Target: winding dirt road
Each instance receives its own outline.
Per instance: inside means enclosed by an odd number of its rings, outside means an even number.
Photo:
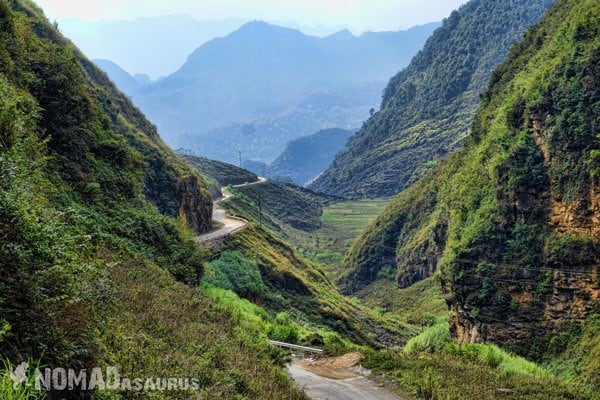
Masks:
[[[219,203],[231,197],[232,195],[227,189],[227,187],[222,187],[221,190],[223,197],[214,201],[212,217],[213,225],[213,229],[207,233],[195,237],[195,240],[199,243],[207,243],[227,236],[244,229],[248,226],[248,221],[240,218],[235,218],[226,214],[225,210],[219,205]],[[242,187],[260,184],[266,182],[266,179],[259,176],[256,182],[247,183],[239,185],[235,185],[232,187]]]

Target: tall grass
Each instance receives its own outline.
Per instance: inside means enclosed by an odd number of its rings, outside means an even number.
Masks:
[[[16,366],[14,366],[7,360],[3,360],[1,369],[0,370],[0,399],[5,400],[41,400],[46,398],[44,393],[35,389],[35,370],[39,364],[31,362],[28,362],[29,367],[27,371],[27,382],[19,382],[17,383],[11,378],[11,374],[15,371]]]
[[[449,324],[446,318],[440,318],[436,324],[428,328],[418,335],[410,339],[404,347],[405,352],[409,353],[422,352],[427,351],[431,352],[442,349],[446,343],[450,342],[451,339],[449,331]]]
[[[496,369],[505,375],[527,375],[537,377],[547,377],[551,376],[550,372],[537,364],[516,355],[506,352],[495,345],[487,344],[468,344],[464,346],[460,346],[454,342],[445,347],[444,352],[451,354],[465,356],[478,363]]]

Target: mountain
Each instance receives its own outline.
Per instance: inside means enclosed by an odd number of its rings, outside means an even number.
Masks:
[[[589,350],[576,355],[568,351],[563,361],[571,357],[560,369],[564,375],[582,373],[598,393],[597,345],[584,334],[583,324],[588,323],[591,330],[600,312],[600,286],[598,281],[600,228],[599,192],[600,150],[597,133],[600,121],[600,9],[595,0],[562,0],[551,7],[542,21],[527,32],[523,40],[510,50],[507,60],[493,72],[463,149],[442,161],[412,186],[395,198],[379,217],[363,233],[346,256],[345,264],[350,272],[342,282],[348,292],[354,292],[393,272],[400,287],[407,287],[439,271],[442,289],[451,310],[450,332],[461,343],[486,341],[501,344],[533,359],[547,360],[560,355],[576,342],[586,341]]]
[[[133,98],[135,103],[156,123],[163,138],[172,146],[196,149],[186,143],[192,141],[199,143],[206,142],[211,130],[224,128],[233,124],[252,124],[256,121],[277,118],[282,115],[301,115],[295,109],[315,108],[317,112],[328,105],[332,96],[342,96],[343,102],[337,101],[337,114],[325,116],[327,120],[344,117],[355,103],[364,104],[364,94],[357,98],[350,98],[344,94],[373,83],[385,81],[417,52],[431,32],[439,25],[434,23],[399,32],[366,33],[356,38],[348,30],[323,38],[307,36],[298,31],[255,21],[247,24],[225,37],[212,40],[197,48],[178,71],[146,88]],[[285,139],[280,147],[272,153],[270,161],[278,155],[287,141],[300,136],[293,128],[284,132]],[[347,122],[335,125],[343,128],[347,127]],[[262,134],[268,141],[275,138]],[[311,132],[332,126],[318,127]],[[184,135],[185,143],[177,142]],[[323,116],[315,124],[323,123]],[[198,151],[203,157],[208,154]],[[377,92],[383,86],[377,85]]]
[[[207,251],[195,242],[193,236],[210,228],[212,205],[203,177],[172,152],[160,139],[155,128],[106,77],[47,21],[40,9],[28,0],[0,1],[0,351],[3,361],[0,376],[2,398],[146,398],[167,399],[218,394],[218,398],[273,398],[303,400],[307,397],[292,383],[283,370],[282,355],[266,341],[266,329],[239,314],[242,301],[232,293],[198,290],[204,276]],[[59,372],[66,384],[65,370],[72,368],[77,375],[75,387],[60,391],[61,383],[54,383],[55,391],[39,392],[33,385],[19,385],[10,375],[26,371],[33,384],[36,365]],[[137,391],[130,390],[134,378],[144,382],[166,376],[198,379],[197,389]],[[96,390],[84,390],[93,369],[117,368],[121,377],[128,377],[130,385],[104,392],[99,384]],[[263,311],[263,315],[273,329],[286,328]],[[343,343],[341,336],[326,335],[328,343],[332,337]]]
[[[331,163],[338,152],[342,149],[353,132],[348,130],[340,129],[326,129],[318,132],[312,135],[302,137],[289,142],[281,155],[274,160],[267,168],[267,176],[277,179],[291,180],[293,182],[302,186],[306,185],[326,169]]]
[[[99,68],[105,72],[113,83],[123,92],[130,96],[143,86],[134,76],[132,76],[115,63],[109,60],[100,59],[92,60]]]
[[[313,134],[318,131],[335,127],[350,130],[356,130],[369,114],[369,110],[376,106],[381,97],[381,93],[385,85],[383,82],[373,82],[326,89],[318,89],[306,94],[293,106],[279,114],[245,122],[231,124],[202,133],[181,135],[174,139],[171,145],[175,148],[181,147],[190,149],[208,158],[216,159],[231,163],[237,163],[239,149],[244,154],[242,158],[266,164],[270,163],[279,156],[289,142],[297,138]]]
[[[552,0],[528,0],[492,1],[472,0],[450,15],[428,40],[424,47],[414,58],[407,67],[392,78],[384,92],[381,108],[349,142],[347,147],[338,155],[329,169],[310,186],[312,190],[348,197],[379,197],[397,194],[437,161],[461,146],[480,100],[478,95],[484,91],[491,72],[505,57],[511,45],[519,39],[527,27],[539,19]]]
[[[186,59],[197,47],[214,38],[226,35],[238,28],[246,21],[240,19],[212,20],[196,20],[188,15],[170,15],[129,20],[107,20],[91,21],[74,18],[65,18],[57,21],[59,28],[63,34],[71,39],[85,54],[94,59],[108,59],[123,67],[129,74],[146,73],[154,80],[172,73],[182,66]]]

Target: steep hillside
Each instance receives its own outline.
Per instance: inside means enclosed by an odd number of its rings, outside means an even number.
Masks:
[[[331,163],[336,155],[345,145],[352,132],[344,129],[326,129],[318,132],[312,135],[302,137],[289,142],[281,155],[274,160],[267,168],[267,175],[272,178],[282,180],[290,180],[295,183],[302,186],[307,184],[325,170]]]
[[[3,398],[44,398],[40,392],[29,396],[10,395],[17,391],[34,391],[9,379],[14,367],[24,361],[51,368],[73,368],[77,373],[82,369],[118,367],[122,377],[141,379],[171,377],[199,379],[198,389],[139,391],[81,392],[81,385],[61,393],[50,393],[50,398],[190,398],[305,398],[276,363],[280,357],[266,342],[266,334],[248,326],[246,320],[194,288],[202,279],[206,252],[193,241],[193,234],[209,229],[212,204],[201,177],[163,144],[154,128],[108,80],[106,76],[55,30],[35,5],[27,0],[0,1],[0,356],[3,361],[1,376]]]
[[[552,6],[546,17],[529,31],[522,42],[512,48],[507,60],[492,75],[490,84],[473,124],[471,137],[462,150],[447,159],[393,201],[376,221],[370,225],[347,255],[346,264],[351,273],[344,281],[347,291],[353,292],[378,279],[381,270],[396,270],[398,284],[404,288],[441,269],[442,287],[451,310],[450,330],[460,342],[490,341],[504,345],[532,358],[551,357],[561,353],[577,336],[594,345],[580,325],[600,310],[600,283],[598,279],[600,229],[598,204],[600,160],[600,146],[597,135],[600,124],[600,8],[595,0],[564,0]],[[588,359],[571,360],[582,367],[576,377],[596,386],[597,364]],[[587,329],[597,328],[597,323],[591,323]]]
[[[428,40],[424,47],[405,69],[392,78],[384,92],[381,108],[348,143],[347,147],[338,155],[329,169],[309,187],[317,191],[346,197],[372,197],[391,196],[398,193],[439,160],[460,146],[466,137],[479,100],[479,94],[484,91],[491,72],[505,57],[511,45],[519,39],[528,26],[538,20],[553,0],[472,0],[450,15]]]
[[[360,100],[364,105],[365,84],[386,81],[401,65],[406,65],[438,24],[419,26],[406,31],[371,33],[355,37],[348,30],[323,38],[307,36],[299,31],[257,21],[246,24],[226,37],[210,40],[194,51],[179,70],[134,96],[135,103],[158,125],[162,137],[171,145],[191,147],[177,140],[182,135],[196,137],[195,142],[206,140],[201,134],[236,123],[242,124],[290,113],[295,108],[304,109],[303,105],[313,92],[324,92],[319,97],[308,100],[315,109],[326,107],[331,96],[358,87],[364,92],[358,100],[343,97],[336,115],[341,118],[355,117],[354,103]],[[344,121],[336,125],[318,126],[310,132],[287,132],[283,144],[292,139],[331,126],[348,127]],[[321,122],[334,119],[330,114],[320,117]],[[282,151],[281,147],[270,157],[274,158]],[[199,153],[210,158],[215,158],[213,154]],[[365,113],[374,104],[366,104]],[[377,93],[382,89],[378,84]]]
[[[202,174],[210,178],[214,179],[219,186],[219,188],[230,185],[240,185],[246,183],[254,182],[258,180],[257,175],[244,169],[231,164],[196,156],[190,155],[182,155],[185,161],[190,165],[198,170]]]
[[[317,194],[292,184],[268,181],[259,185],[235,187],[231,189],[235,196],[226,203],[227,207],[248,216],[256,222],[260,222],[261,217],[264,224],[276,231],[281,231],[281,225],[284,224],[307,232],[311,232],[319,228],[324,206],[334,200],[334,198]]]

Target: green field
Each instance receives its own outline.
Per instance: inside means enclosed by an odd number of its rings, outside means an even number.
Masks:
[[[310,260],[318,264],[329,279],[335,282],[342,276],[341,262],[345,253],[359,234],[381,211],[387,203],[387,200],[363,200],[359,201],[343,201],[326,206],[320,219],[322,227],[310,233],[296,230],[285,229],[285,235],[287,239],[298,247],[298,251]]]

